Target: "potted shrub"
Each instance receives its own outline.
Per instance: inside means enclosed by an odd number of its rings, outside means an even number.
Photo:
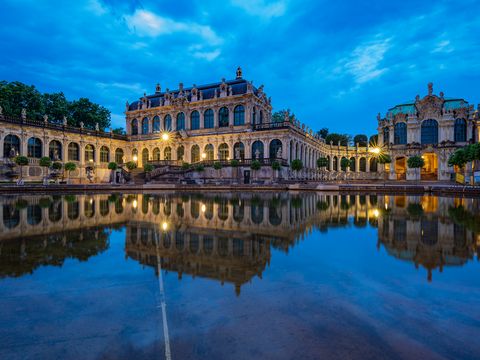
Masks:
[[[250,165],[251,169],[255,175],[258,170],[260,170],[261,166],[261,165],[260,161],[256,160],[253,160]]]
[[[296,178],[298,178],[298,172],[302,170],[303,168],[303,163],[300,159],[296,159],[292,161],[291,166],[292,170],[296,172],[295,173]]]
[[[418,169],[422,168],[425,164],[425,162],[423,158],[420,156],[416,155],[409,158],[408,157],[407,164],[408,168],[413,168],[415,172],[415,179],[418,180],[419,180],[420,176]]]
[[[130,161],[126,163],[126,165],[127,169],[131,171],[137,168],[137,164],[133,161]]]
[[[67,181],[67,183],[70,183],[70,178],[71,172],[76,170],[77,166],[74,162],[67,162],[66,164],[65,162],[64,170],[67,171],[68,176]]]
[[[27,157],[23,156],[16,156],[14,160],[15,164],[19,166],[20,168],[19,180],[18,180],[17,184],[19,185],[23,185],[23,170],[22,172],[23,166],[29,165],[28,164],[29,162]]]
[[[279,161],[275,160],[271,163],[271,167],[274,173],[274,178],[275,180],[278,176],[278,171],[281,170],[281,165]]]
[[[317,159],[317,167],[321,169],[322,171],[322,181],[324,177],[324,172],[326,168],[328,165],[328,159],[325,157],[321,157]]]
[[[43,180],[44,185],[48,185],[48,178],[49,174],[48,169],[51,167],[52,163],[51,159],[48,157],[41,157],[39,161],[39,165],[44,168],[45,168],[46,173]]]

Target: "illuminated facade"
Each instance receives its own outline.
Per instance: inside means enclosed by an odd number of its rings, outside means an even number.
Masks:
[[[464,99],[456,98],[446,98],[442,92],[438,96],[433,93],[433,84],[428,84],[428,94],[423,99],[417,95],[415,100],[398,105],[390,109],[384,118],[378,115],[378,124],[379,142],[387,149],[393,161],[389,167],[389,177],[393,180],[414,180],[418,179],[429,180],[450,180],[455,169],[448,166],[448,159],[455,150],[470,143],[478,142],[480,125],[479,110],[475,110],[473,105],[469,105]],[[420,172],[407,168],[407,158],[419,154],[426,163]]]

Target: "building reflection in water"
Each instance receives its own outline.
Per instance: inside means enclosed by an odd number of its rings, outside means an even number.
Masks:
[[[236,293],[240,293],[241,286],[256,277],[260,277],[271,260],[271,248],[286,252],[315,230],[322,232],[335,227],[351,227],[359,229],[370,226],[378,229],[378,248],[384,247],[389,255],[425,268],[431,281],[433,270],[463,264],[474,258],[480,243],[480,202],[475,199],[442,198],[430,196],[341,195],[309,193],[300,195],[282,194],[227,194],[223,195],[173,194],[157,195],[122,195],[112,194],[49,196],[5,196],[0,198],[0,277],[20,276],[32,272],[41,265],[62,265],[66,258],[85,260],[107,249],[110,229],[126,227],[125,252],[128,257],[156,269],[158,255],[163,269],[177,273],[180,279],[184,274],[213,279],[234,285]],[[155,242],[155,230],[160,235]]]

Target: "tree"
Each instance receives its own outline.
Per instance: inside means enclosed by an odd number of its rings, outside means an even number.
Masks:
[[[137,168],[137,164],[133,161],[130,161],[126,163],[126,165],[127,169],[131,171],[131,170],[135,170],[133,169]]]
[[[53,162],[51,166],[52,169],[56,171],[61,170],[63,166],[64,165],[60,162]]]
[[[183,171],[184,170],[188,170],[190,168],[190,164],[187,162],[183,162],[181,167]]]
[[[69,104],[62,91],[59,93],[52,93],[50,94],[46,93],[42,95],[43,106],[45,113],[49,116],[49,121],[58,122],[62,121],[64,116],[66,117],[69,115],[68,108]]]
[[[41,93],[32,85],[30,86],[17,81],[13,82],[0,81],[0,105],[3,109],[3,113],[8,116],[19,117],[23,108],[27,109],[27,118],[34,119],[40,119],[45,113],[44,105]]]
[[[77,166],[74,162],[66,162],[64,166],[65,171],[67,171],[68,175],[68,179],[69,181],[70,177],[71,172],[76,170]]]
[[[350,159],[348,159],[344,157],[343,157],[340,162],[341,168],[344,171],[348,170],[347,169],[350,165]]]
[[[83,122],[85,128],[90,129],[95,129],[96,124],[98,123],[100,129],[102,130],[110,126],[110,111],[100,105],[93,103],[87,98],[82,98],[74,101],[69,104],[69,112],[70,116],[68,119],[69,124],[73,126],[79,127],[81,122]]]
[[[408,158],[407,163],[408,168],[413,168],[417,174],[417,179],[418,177],[418,169],[423,167],[425,164],[425,162],[423,158],[417,155]]]
[[[320,168],[326,168],[328,165],[328,159],[325,157],[321,157],[317,159],[317,167]]]
[[[119,135],[126,135],[126,132],[124,128],[123,127],[120,127],[112,129],[112,133]]]
[[[117,170],[118,168],[118,164],[115,162],[109,162],[108,165],[108,169],[112,170],[113,171]]]
[[[254,160],[252,161],[250,166],[252,170],[256,171],[260,169],[261,167],[261,165],[259,161],[258,160]]]
[[[19,176],[20,176],[19,182],[20,184],[23,183],[23,170],[22,172],[23,166],[24,166],[28,165],[29,161],[27,157],[23,156],[16,156],[14,160],[16,164],[20,167],[20,172]]]
[[[340,141],[340,145],[344,146],[348,146],[350,144],[351,140],[351,136],[347,134],[331,133],[330,133],[325,137],[325,142],[329,145],[331,141],[335,145],[337,145]]]
[[[378,157],[378,163],[381,164],[390,164],[392,161],[390,155],[386,154],[380,154]]]
[[[467,153],[465,148],[459,148],[461,149],[457,149],[453,154],[452,153],[448,160],[448,165],[451,166],[457,166],[461,169],[463,169],[467,162],[468,162]]]
[[[199,164],[195,167],[195,171],[199,172],[203,172],[204,170],[204,166],[203,164]]]
[[[297,171],[297,172],[303,169],[303,163],[300,159],[296,159],[292,161],[291,166],[292,170]]]
[[[276,160],[272,162],[271,165],[272,169],[275,171],[277,171],[281,169],[281,164],[277,161]]]
[[[239,160],[235,159],[233,159],[230,161],[230,165],[233,167],[238,167],[239,165]]]
[[[366,147],[367,145],[368,139],[367,135],[362,134],[354,135],[353,142],[355,146],[358,142],[358,145],[362,147]]]
[[[374,147],[378,145],[378,134],[373,134],[375,135],[370,136],[369,141],[369,146]]]
[[[50,158],[48,157],[42,157],[41,159],[40,157],[39,164],[40,166],[45,168],[46,169],[46,173],[44,177],[44,184],[48,184],[48,168],[51,166],[52,162]]]
[[[295,116],[293,113],[290,113],[290,109],[282,109],[272,114],[272,122],[284,122],[285,120],[286,115],[288,114],[288,118],[291,123],[294,120]]]
[[[146,164],[145,163],[144,168],[145,173],[149,173],[153,171],[154,170],[154,166],[151,164]]]
[[[328,137],[329,132],[328,128],[322,128],[322,129],[317,132],[317,133],[321,138],[326,139],[327,135]]]
[[[213,167],[215,170],[220,170],[222,168],[222,164],[221,163],[217,161],[218,162],[214,162]]]

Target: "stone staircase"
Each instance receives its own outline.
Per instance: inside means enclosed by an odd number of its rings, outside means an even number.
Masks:
[[[143,169],[144,168],[137,168],[130,171],[131,181],[132,183],[137,184],[141,184],[141,185],[145,184],[145,173]]]

